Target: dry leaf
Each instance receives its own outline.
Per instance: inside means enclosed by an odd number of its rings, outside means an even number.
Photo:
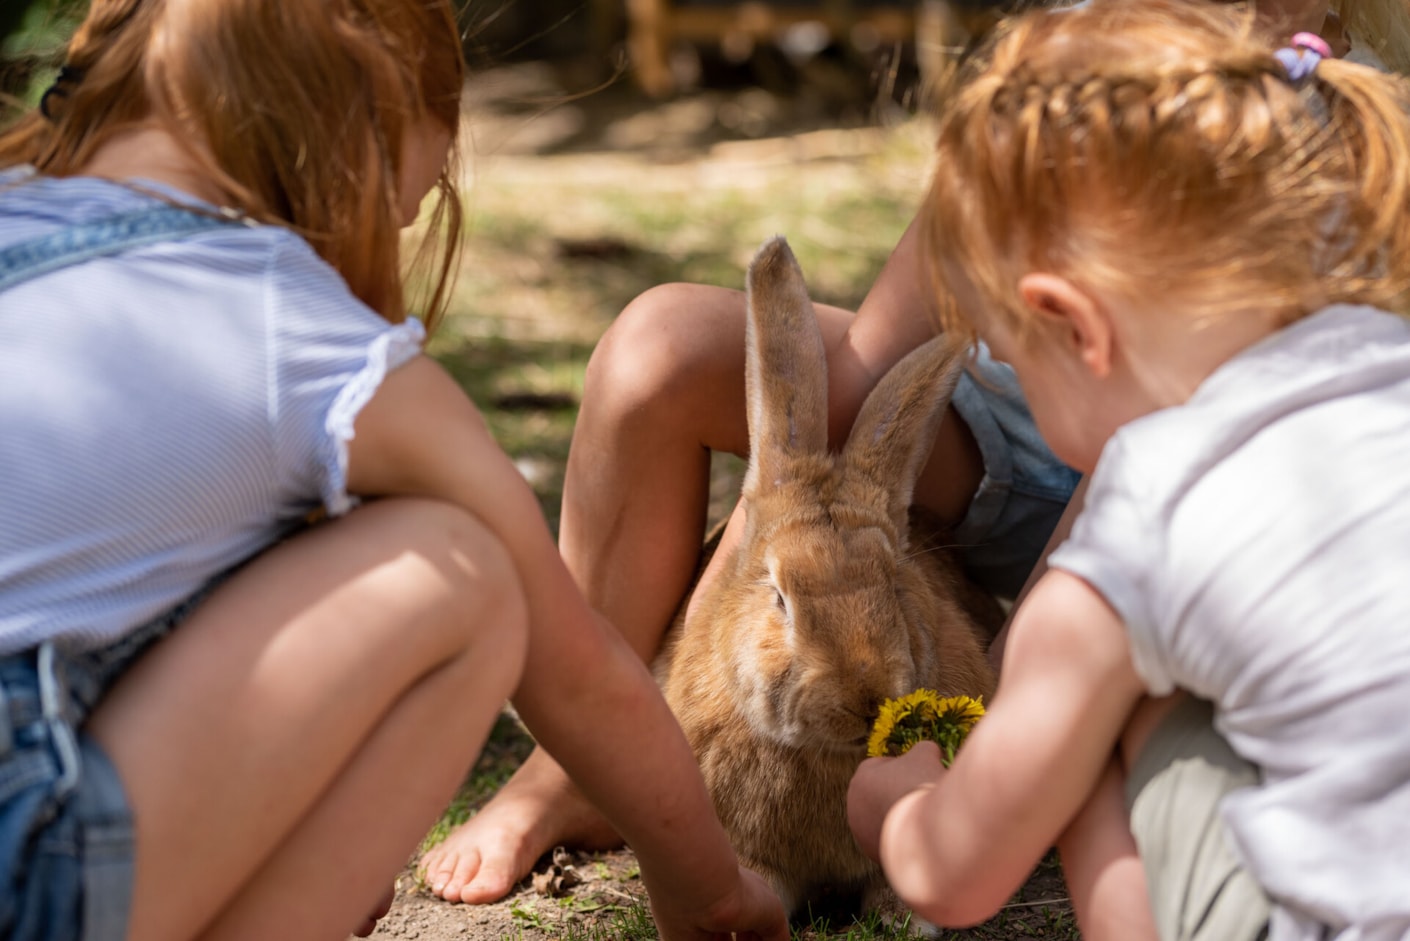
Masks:
[[[563,896],[572,888],[583,881],[572,864],[572,855],[562,846],[553,849],[552,860],[544,872],[533,874],[531,881],[533,888],[537,894],[554,898]]]

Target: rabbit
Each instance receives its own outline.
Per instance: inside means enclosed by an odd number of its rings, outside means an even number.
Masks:
[[[823,342],[798,264],[783,237],[766,243],[748,268],[747,385],[750,456],[741,494],[747,520],[743,537],[717,579],[682,605],[653,664],[655,675],[697,755],[707,786],[741,863],[763,875],[795,918],[814,903],[831,907],[837,899],[857,899],[865,909],[884,909],[889,896],[880,867],[859,851],[846,822],[845,795],[883,701],[926,686],[947,695],[989,696],[996,681],[985,650],[1003,617],[997,601],[965,580],[935,520],[909,510],[912,492],[961,369],[963,355],[938,338],[904,358],[870,394],[840,455],[827,446],[827,377]]]

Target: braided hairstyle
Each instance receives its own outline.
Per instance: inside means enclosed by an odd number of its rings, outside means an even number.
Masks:
[[[394,323],[405,318],[398,190],[403,138],[414,122],[428,117],[453,132],[458,126],[465,62],[451,0],[92,0],[86,17],[67,45],[65,68],[40,107],[0,134],[0,167],[28,164],[52,177],[78,174],[103,143],[134,127],[154,125],[166,129],[224,193],[226,203],[256,219],[294,228],[343,276],[356,296]],[[461,214],[452,161],[438,182],[438,199],[431,226],[443,248],[418,259],[433,268],[424,315],[430,325],[444,307],[458,246]]]
[[[1263,311],[1283,325],[1333,302],[1366,303],[1405,313],[1410,274],[1410,98],[1405,80],[1337,60],[1322,61],[1311,76],[1295,84],[1245,11],[1196,0],[1098,0],[1078,8],[1030,13],[1008,21],[968,63],[942,98],[936,170],[922,213],[922,235],[939,285],[946,328],[974,335],[953,299],[957,292],[1022,331],[1029,320],[1016,291],[1027,271],[1048,271],[1141,308],[1175,304],[1213,318]]]

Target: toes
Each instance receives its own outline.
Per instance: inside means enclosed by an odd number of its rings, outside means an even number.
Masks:
[[[497,901],[509,894],[517,883],[520,874],[514,858],[498,858],[492,854],[483,854],[477,847],[462,853],[445,844],[425,853],[419,864],[424,883],[433,894],[449,901],[471,904],[480,904]]]
[[[455,881],[459,884],[458,893],[455,897],[461,902],[469,904],[480,904],[496,901],[510,894],[517,882],[517,875],[513,867],[506,868],[502,865],[496,865],[494,860],[487,858],[478,860],[479,865],[475,867],[461,867],[456,870]]]
[[[427,852],[422,858],[420,865],[423,881],[433,894],[450,901],[461,901],[461,891],[469,880],[473,877],[478,866],[478,853],[463,855],[442,846]]]

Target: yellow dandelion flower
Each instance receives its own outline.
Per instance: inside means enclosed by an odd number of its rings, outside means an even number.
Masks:
[[[878,757],[888,754],[888,741],[904,708],[898,698],[883,702],[869,738],[867,753],[868,757]]]
[[[902,755],[921,739],[934,741],[941,747],[944,765],[948,766],[967,734],[984,714],[982,699],[965,696],[941,697],[935,690],[919,689],[911,693],[883,703],[868,743],[868,757]]]

